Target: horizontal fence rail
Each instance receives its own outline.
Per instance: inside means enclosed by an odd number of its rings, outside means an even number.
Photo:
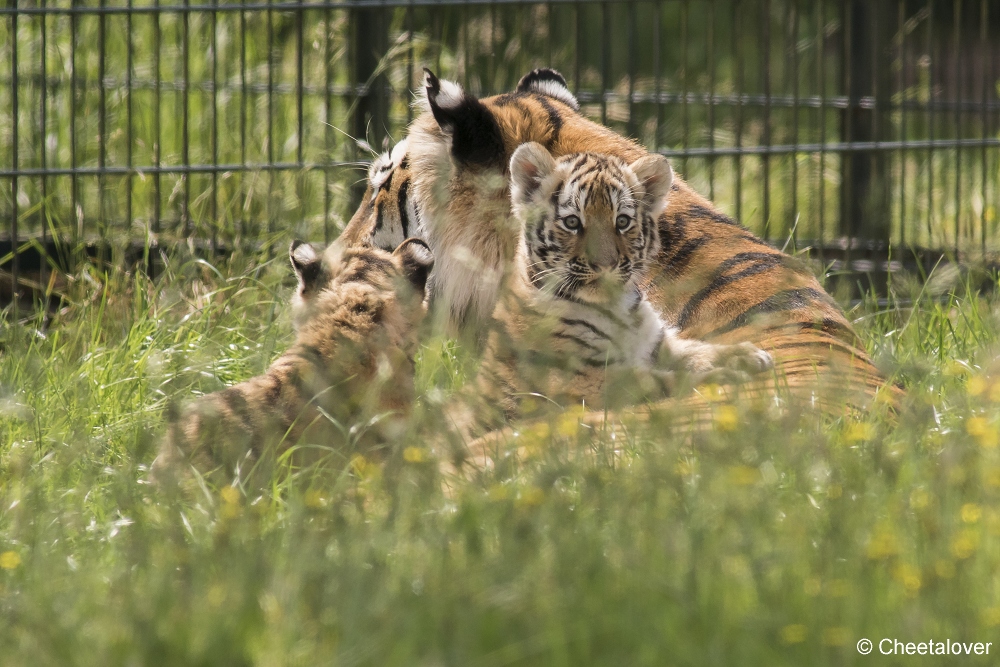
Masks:
[[[414,96],[424,65],[482,95],[505,92],[533,67],[552,66],[563,72],[581,102],[583,113],[671,158],[678,172],[726,212],[780,246],[826,248],[842,267],[896,267],[891,258],[853,257],[845,238],[864,240],[868,247],[926,249],[959,257],[1000,252],[1000,5],[991,0],[572,0],[539,3],[501,0],[349,0],[342,2],[158,2],[154,0],[8,0],[0,16],[0,171],[0,278],[0,294],[45,281],[38,275],[20,275],[21,250],[98,243],[112,249],[191,240],[208,247],[267,246],[298,236],[326,242],[335,237],[357,205],[371,151],[402,138],[415,113]]]

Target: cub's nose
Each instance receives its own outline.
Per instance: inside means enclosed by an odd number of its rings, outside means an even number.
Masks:
[[[612,239],[602,238],[592,238],[587,245],[587,256],[588,260],[593,267],[598,270],[609,271],[614,269],[618,264],[620,258],[618,249]]]

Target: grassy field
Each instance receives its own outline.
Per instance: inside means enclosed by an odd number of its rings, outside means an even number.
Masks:
[[[921,289],[899,285],[899,298],[879,307],[872,301],[849,311],[881,365],[906,383],[910,396],[899,419],[821,419],[807,413],[739,404],[720,406],[714,429],[693,437],[659,419],[613,440],[602,431],[557,430],[536,442],[535,453],[444,494],[420,440],[398,443],[391,463],[381,468],[360,457],[344,468],[278,473],[263,493],[228,487],[172,497],[145,482],[169,402],[258,374],[290,340],[290,275],[283,261],[239,256],[222,268],[177,256],[157,283],[140,276],[79,274],[64,308],[43,333],[34,321],[0,330],[0,660],[3,665],[470,665],[941,664],[942,657],[878,656],[879,640],[994,642],[990,655],[1000,652],[1000,410],[1000,368],[991,365],[1000,327],[996,300],[970,291],[962,277],[942,275]],[[463,365],[447,344],[424,348],[418,376],[425,413],[461,379]],[[860,656],[855,645],[863,637],[876,642],[875,655]],[[950,657],[953,662],[987,664],[992,658]]]

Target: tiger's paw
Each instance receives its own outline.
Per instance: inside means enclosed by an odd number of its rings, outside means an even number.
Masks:
[[[755,374],[767,371],[774,367],[773,357],[767,352],[748,342],[743,342],[737,344],[722,346],[716,361],[718,366],[749,374]]]

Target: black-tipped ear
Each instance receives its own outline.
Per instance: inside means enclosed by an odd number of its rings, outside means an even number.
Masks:
[[[499,125],[490,111],[475,97],[466,93],[457,83],[439,79],[430,70],[425,68],[425,92],[431,111],[440,128],[452,137],[452,154],[456,160],[467,164],[506,167],[506,158],[504,144]]]
[[[558,100],[566,104],[575,110],[579,110],[579,102],[569,89],[566,79],[556,70],[549,68],[539,68],[530,72],[521,78],[516,88],[516,92],[532,92],[542,94]]]
[[[422,240],[417,238],[407,238],[392,253],[401,258],[403,274],[407,279],[420,294],[425,294],[427,281],[434,264],[434,257],[426,243]]]
[[[314,286],[321,274],[322,260],[321,256],[311,244],[295,239],[291,244],[289,250],[289,257],[302,289],[307,291]]]

